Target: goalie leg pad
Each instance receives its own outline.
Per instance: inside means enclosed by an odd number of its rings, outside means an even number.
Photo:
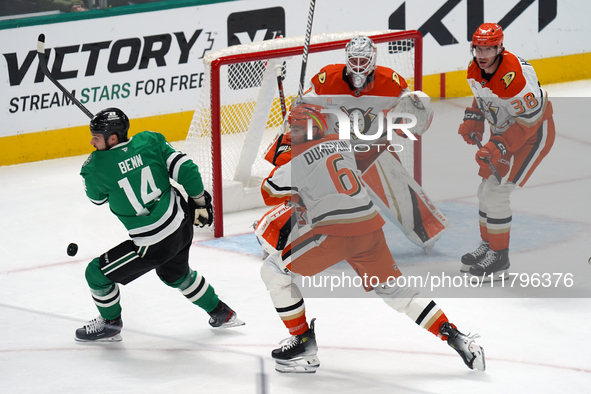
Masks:
[[[431,248],[436,241],[451,224],[447,218],[436,208],[420,185],[414,180],[398,160],[390,153],[385,151],[379,155],[373,164],[363,173],[362,178],[368,189],[373,202],[381,208],[383,215],[403,231],[403,232],[413,243],[426,249]]]

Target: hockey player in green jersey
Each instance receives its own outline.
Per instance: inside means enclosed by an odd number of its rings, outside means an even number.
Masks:
[[[198,167],[184,154],[174,149],[160,133],[144,131],[128,139],[129,119],[123,112],[116,108],[108,108],[94,115],[90,123],[91,143],[96,149],[84,163],[81,170],[86,194],[92,202],[98,205],[108,203],[111,210],[126,228],[131,238],[91,261],[87,266],[85,274],[93,300],[101,315],[76,331],[75,340],[80,341],[121,341],[120,331],[122,327],[119,284],[126,285],[154,268],[161,280],[168,286],[179,289],[188,300],[205,310],[210,315],[209,324],[214,327],[230,327],[244,324],[232,309],[219,299],[213,288],[204,277],[189,267],[189,251],[193,236],[193,224],[200,227],[211,226],[213,219],[211,197],[204,189]],[[183,186],[189,197],[187,202],[178,190],[171,185],[170,178]]]

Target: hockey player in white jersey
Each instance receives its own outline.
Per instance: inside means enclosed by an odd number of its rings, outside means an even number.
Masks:
[[[289,117],[290,131],[286,134],[291,141],[291,160],[282,166],[277,166],[263,183],[261,189],[266,205],[277,206],[286,202],[285,207],[291,210],[291,231],[281,251],[274,250],[265,260],[261,269],[261,276],[270,294],[274,307],[291,335],[280,347],[272,351],[277,371],[285,373],[314,373],[320,365],[314,325],[315,318],[308,325],[304,301],[299,288],[293,281],[293,275],[313,276],[343,260],[347,261],[361,278],[377,278],[378,285],[363,284],[367,292],[373,290],[392,308],[405,314],[420,326],[442,339],[455,349],[470,369],[485,370],[484,351],[474,340],[475,336],[464,335],[451,323],[438,305],[431,299],[421,298],[418,290],[405,286],[398,286],[396,279],[402,275],[386,243],[382,227],[385,223],[378,212],[357,172],[356,160],[348,140],[339,140],[336,134],[326,134],[327,124],[318,106],[305,104],[294,109]],[[307,120],[312,118],[312,139],[307,139]]]
[[[523,187],[539,164],[549,152],[554,142],[555,134],[552,105],[539,83],[533,67],[527,62],[504,49],[504,36],[501,26],[495,23],[483,23],[473,35],[472,47],[474,56],[468,67],[467,79],[475,97],[472,106],[466,109],[463,123],[459,127],[458,132],[468,144],[475,145],[474,139],[483,140],[485,119],[490,125],[491,137],[476,154],[476,161],[479,166],[478,174],[482,179],[477,192],[479,203],[479,216],[481,243],[475,251],[465,254],[461,259],[462,264],[461,271],[487,280],[505,277],[510,266],[509,255],[509,242],[512,218],[510,195],[517,186]],[[501,183],[493,175],[489,166],[492,162],[502,179]]]

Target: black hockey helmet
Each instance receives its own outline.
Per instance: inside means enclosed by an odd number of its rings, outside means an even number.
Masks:
[[[103,135],[106,141],[112,134],[118,135],[119,142],[124,142],[128,140],[127,135],[130,124],[127,116],[124,112],[117,108],[107,108],[94,115],[90,122],[90,129],[92,133]]]

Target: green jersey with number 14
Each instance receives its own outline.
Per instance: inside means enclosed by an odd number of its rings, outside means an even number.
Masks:
[[[93,152],[82,166],[81,172],[86,193],[90,200],[98,205],[108,202],[111,210],[125,226],[136,245],[145,246],[154,244],[162,240],[179,228],[184,216],[180,203],[182,197],[171,187],[170,178],[182,185],[190,197],[199,195],[204,189],[198,167],[184,154],[174,149],[160,133],[144,131],[108,150]]]

